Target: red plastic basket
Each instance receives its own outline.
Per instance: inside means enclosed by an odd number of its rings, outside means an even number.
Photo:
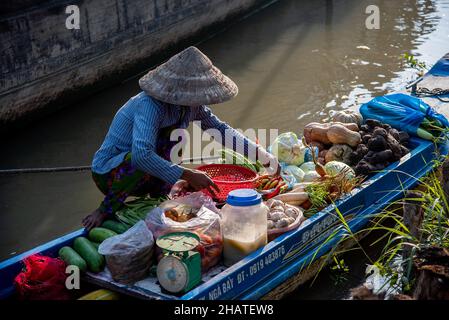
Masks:
[[[220,189],[219,193],[216,192],[216,196],[211,195],[207,190],[203,190],[203,192],[211,196],[215,200],[219,202],[225,202],[227,196],[230,191],[237,189],[249,188],[252,189],[255,187],[255,182],[258,177],[257,173],[245,167],[231,164],[211,164],[200,166],[197,169],[208,174],[215,183]]]

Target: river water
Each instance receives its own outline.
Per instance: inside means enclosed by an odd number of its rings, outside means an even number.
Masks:
[[[449,0],[384,1],[380,0],[282,0],[238,23],[199,45],[200,49],[239,85],[239,95],[231,102],[211,107],[219,117],[237,128],[261,128],[300,132],[305,123],[326,119],[330,110],[346,108],[365,102],[371,98],[399,88],[416,77],[416,71],[406,66],[400,56],[405,53],[411,53],[430,66],[449,50]],[[31,174],[0,177],[0,261],[80,227],[80,220],[100,203],[101,195],[87,173],[75,173]],[[2,155],[0,162],[0,169],[89,165],[106,132],[112,118],[119,107],[139,91],[136,77],[103,91],[28,126],[1,144]],[[324,279],[317,289],[300,290],[293,298],[339,298],[347,294],[348,284],[340,289]],[[377,5],[380,10],[380,30],[368,30],[365,26],[367,5]],[[351,286],[361,280],[366,262],[355,255],[349,258],[353,269]],[[142,66],[143,70],[151,66]]]

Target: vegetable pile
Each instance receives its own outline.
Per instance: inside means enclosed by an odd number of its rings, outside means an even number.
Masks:
[[[254,163],[236,152],[225,148],[220,151],[220,163],[241,165],[260,174],[255,184],[255,188],[262,196],[268,209],[266,219],[268,240],[270,241],[282,234],[299,227],[302,222],[352,191],[367,175],[382,170],[408,153],[409,135],[377,120],[371,119],[363,119],[359,113],[351,111],[337,111],[332,114],[332,122],[324,123],[311,122],[305,126],[302,139],[292,132],[281,133],[275,140],[270,149],[278,158],[282,168],[280,176],[264,174],[260,163]],[[116,220],[106,220],[101,227],[92,229],[86,237],[78,237],[74,242],[72,247],[63,247],[59,252],[60,257],[68,264],[77,265],[81,271],[102,272],[106,263],[115,280],[124,283],[131,283],[147,275],[153,259],[153,240],[165,234],[178,231],[188,231],[197,234],[201,242],[194,250],[200,252],[202,272],[204,272],[219,263],[222,257],[223,243],[221,215],[212,199],[199,191],[166,199],[141,198],[127,203],[115,215]],[[417,133],[422,138],[431,139],[441,134],[442,126],[438,121],[425,118]],[[265,211],[254,211],[260,214],[260,224],[265,229]],[[133,236],[133,229],[144,228],[139,239]],[[153,261],[160,259],[162,253],[157,251]],[[100,246],[100,252],[109,252],[104,256],[98,252]],[[239,221],[238,226],[245,225]]]
[[[252,162],[244,156],[238,153],[231,149],[225,148],[220,150],[220,153],[219,151],[221,157],[218,161],[218,163],[227,164],[233,164],[245,167],[256,172],[260,172],[263,167],[262,165],[258,160],[254,163]]]
[[[293,165],[298,166],[305,162],[306,149],[295,133],[291,132],[286,132],[281,134],[276,138],[271,146],[271,149],[274,154],[277,155],[279,161],[284,163],[288,165]]]
[[[144,220],[149,211],[150,211],[156,207],[166,199],[162,198],[148,198],[142,197],[144,198],[139,198],[129,202],[126,202],[124,207],[115,213],[116,219],[129,228],[136,224],[139,220]]]
[[[358,112],[351,110],[339,110],[341,111],[336,111],[332,113],[332,120],[336,122],[347,123],[354,123],[358,125],[359,126],[361,126],[363,122],[363,118],[361,114]]]
[[[268,225],[267,223],[268,230],[285,228],[292,225],[298,220],[299,224],[302,217],[302,211],[297,207],[287,204],[282,201],[273,199],[267,201],[267,205],[269,209],[268,216]]]
[[[261,193],[264,199],[269,199],[278,194],[286,192],[288,188],[286,181],[280,176],[276,176],[265,174],[267,175],[260,176],[255,183],[255,187],[258,192]]]
[[[363,141],[358,145],[356,150],[350,154],[351,163],[355,166],[355,171],[357,175],[367,175],[372,172],[381,170],[385,168],[391,163],[397,161],[403,156],[409,152],[409,149],[404,146],[408,144],[409,136],[406,132],[396,130],[387,124],[383,124],[376,120],[368,119],[361,127],[360,133]]]

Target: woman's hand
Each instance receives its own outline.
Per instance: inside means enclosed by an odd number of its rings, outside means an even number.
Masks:
[[[281,167],[276,157],[270,153],[265,150],[260,148],[259,151],[259,158],[262,164],[266,169],[268,173],[268,174],[277,176],[279,175],[281,171]]]
[[[102,212],[98,209],[97,208],[94,212],[84,218],[82,221],[83,226],[88,230],[91,230],[92,228],[99,227],[107,217],[107,214]]]
[[[193,190],[198,191],[205,189],[207,189],[212,195],[216,195],[212,188],[214,188],[218,193],[220,190],[218,187],[207,174],[201,171],[193,169],[184,169],[181,179],[187,181],[189,185]]]

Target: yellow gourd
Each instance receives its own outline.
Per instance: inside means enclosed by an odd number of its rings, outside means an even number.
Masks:
[[[329,128],[327,132],[327,136],[329,140],[331,143],[336,144],[346,144],[352,147],[356,147],[357,145],[361,143],[361,135],[357,132],[352,131],[348,129],[342,125],[338,124],[334,124],[329,127]]]
[[[119,300],[120,296],[118,293],[105,289],[100,289],[95,291],[94,291],[87,294],[79,298],[78,300]]]

